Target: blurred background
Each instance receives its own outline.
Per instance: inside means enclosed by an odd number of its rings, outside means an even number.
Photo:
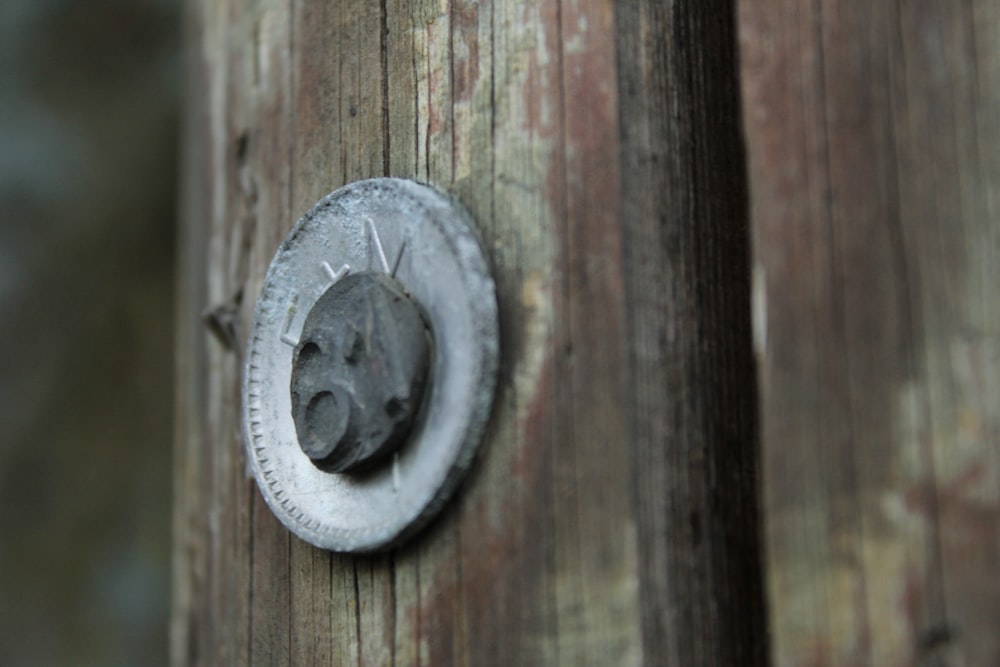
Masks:
[[[173,280],[179,65],[179,0],[0,0],[0,509],[0,666],[165,665],[169,588],[173,362]]]

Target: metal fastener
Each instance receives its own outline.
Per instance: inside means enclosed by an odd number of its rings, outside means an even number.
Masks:
[[[328,288],[311,309],[304,322],[302,333],[294,352],[291,379],[292,412],[300,447],[319,468],[332,472],[362,472],[398,449],[408,434],[421,403],[431,352],[430,334],[418,308],[395,279],[379,272],[348,275]]]
[[[457,202],[428,186],[400,179],[381,178],[352,183],[323,198],[298,222],[281,244],[265,275],[250,331],[244,371],[243,420],[248,455],[262,495],[276,516],[295,534],[317,546],[337,551],[365,552],[394,547],[421,528],[441,509],[474,459],[490,413],[498,366],[499,332],[495,287],[469,216]]]

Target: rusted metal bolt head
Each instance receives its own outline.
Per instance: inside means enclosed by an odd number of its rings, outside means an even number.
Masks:
[[[357,273],[342,278],[325,291],[307,315],[300,338],[293,355],[291,382],[292,414],[300,447],[318,468],[331,472],[361,472],[374,466],[402,445],[414,424],[422,402],[432,351],[430,334],[420,310],[391,276],[381,273]]]

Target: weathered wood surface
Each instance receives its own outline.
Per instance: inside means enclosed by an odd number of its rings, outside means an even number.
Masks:
[[[763,601],[756,544],[755,409],[749,312],[748,228],[736,97],[734,12],[732,2],[614,3],[609,0],[308,2],[293,0],[189,2],[187,32],[190,49],[184,171],[178,443],[176,455],[176,544],[172,660],[174,665],[635,665],[752,665],[764,663]],[[474,215],[497,276],[504,352],[500,388],[486,444],[469,480],[438,521],[406,547],[384,556],[353,558],[321,552],[292,537],[273,518],[246,474],[238,423],[240,356],[253,304],[268,261],[295,218],[325,193],[349,181],[379,175],[415,177],[458,196]],[[211,338],[201,320],[207,308],[222,338]]]
[[[992,0],[798,2],[740,3],[740,50],[754,244],[755,337],[760,374],[769,607],[775,665],[785,667],[950,665],[991,666],[1000,664],[1000,372],[1000,209],[1000,5]]]

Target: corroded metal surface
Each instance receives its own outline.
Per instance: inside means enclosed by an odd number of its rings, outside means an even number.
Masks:
[[[294,353],[291,384],[292,410],[300,447],[319,468],[330,472],[356,472],[371,469],[397,450],[409,434],[421,405],[431,351],[429,332],[417,306],[391,276],[374,272],[350,274],[329,287],[309,312]]]
[[[494,390],[498,351],[498,322],[494,284],[467,215],[459,205],[429,187],[405,180],[383,178],[357,182],[329,194],[298,222],[278,250],[267,272],[249,337],[244,378],[244,430],[248,451],[261,492],[274,513],[295,534],[317,546],[338,551],[370,551],[393,546],[423,526],[440,508],[470,464],[488,418]],[[291,383],[295,349],[301,350],[307,315],[329,288],[349,274],[390,273],[420,307],[433,337],[434,352],[421,413],[404,445],[388,459],[361,474],[337,474],[318,468],[299,444],[293,414]]]

